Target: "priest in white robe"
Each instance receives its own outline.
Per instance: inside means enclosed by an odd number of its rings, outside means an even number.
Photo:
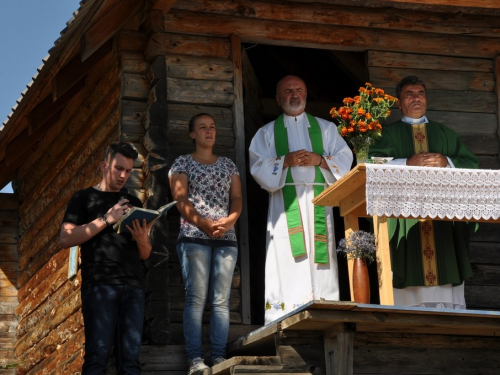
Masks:
[[[313,300],[339,300],[339,286],[333,216],[332,208],[315,206],[311,203],[314,197],[349,171],[353,160],[352,152],[339,134],[335,124],[305,113],[307,90],[303,80],[295,76],[286,76],[277,84],[276,100],[285,113],[276,120],[260,128],[252,140],[249,151],[251,175],[270,195],[267,230],[267,249],[265,273],[265,324],[270,323]]]

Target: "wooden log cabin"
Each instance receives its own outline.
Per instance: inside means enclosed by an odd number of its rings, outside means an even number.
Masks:
[[[17,362],[20,367],[3,372],[7,374],[71,374],[80,372],[83,359],[84,341],[80,294],[80,274],[68,280],[68,249],[60,249],[59,230],[68,199],[74,192],[99,181],[98,163],[106,146],[116,139],[131,142],[140,153],[127,187],[152,209],[169,201],[168,170],[176,156],[192,151],[187,135],[188,118],[201,111],[213,114],[218,126],[217,153],[232,158],[240,170],[244,187],[245,207],[238,226],[240,257],[233,281],[230,341],[263,325],[263,274],[267,196],[249,177],[247,151],[250,140],[257,129],[280,113],[274,99],[276,81],[287,74],[300,75],[308,85],[308,112],[328,119],[329,109],[355,93],[367,81],[394,94],[395,83],[406,75],[417,74],[428,84],[428,117],[446,124],[458,132],[480,160],[480,168],[499,169],[500,6],[492,0],[83,0],[0,131],[0,188],[12,181],[15,193],[0,195],[0,365]],[[182,332],[183,285],[175,250],[179,216],[174,213],[156,224],[152,232],[155,253],[145,264],[147,294],[143,356],[143,373],[179,374],[186,371]],[[466,299],[470,310],[500,311],[500,232],[495,224],[483,224],[473,238],[471,253],[474,275],[466,284]],[[268,333],[282,343],[303,343],[303,353],[314,353],[318,333],[298,334]],[[368,370],[370,363],[359,364],[358,373],[445,374],[437,365],[432,373],[420,367],[384,371],[384,363],[379,360],[377,370]],[[444,333],[420,346],[418,332],[410,334],[414,350],[433,356],[427,348],[441,348],[451,342]],[[468,338],[459,344],[487,354],[498,349],[498,341]],[[252,361],[269,365],[267,372],[278,372],[275,359],[285,351]],[[305,372],[325,373],[325,361],[314,357],[314,365],[307,364]],[[398,339],[385,332],[378,339],[392,342],[395,352]],[[348,287],[344,286],[343,301],[349,301]],[[479,373],[467,364],[468,374]],[[254,350],[255,356],[268,354]]]

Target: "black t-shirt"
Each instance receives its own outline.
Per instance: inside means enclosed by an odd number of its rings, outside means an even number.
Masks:
[[[144,288],[144,283],[141,263],[137,246],[129,232],[117,234],[110,225],[85,243],[81,244],[82,289],[98,285],[119,285],[123,284],[132,285]],[[120,192],[103,192],[90,187],[76,193],[69,201],[63,221],[77,225],[81,225],[89,223],[97,218],[101,217],[114,205],[119,201]],[[128,193],[129,203],[134,206],[142,207],[141,201]]]

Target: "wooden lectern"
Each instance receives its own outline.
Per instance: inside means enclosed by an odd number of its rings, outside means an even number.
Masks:
[[[341,216],[344,217],[345,229],[345,234],[347,238],[350,233],[359,229],[359,225],[358,221],[359,217],[368,217],[366,210],[366,194],[365,190],[366,180],[366,168],[364,164],[360,164],[335,183],[325,190],[313,200],[314,205],[325,206],[339,207]],[[387,225],[387,218],[378,216],[373,217],[374,230],[377,240],[377,266],[379,283],[380,305],[394,305],[394,301],[392,283],[392,275]],[[351,295],[351,300],[353,300],[352,277],[353,261],[349,259],[348,264]]]
[[[335,183],[326,189],[312,201],[313,203],[320,206],[340,207],[340,215],[344,217],[346,238],[352,231],[359,230],[358,217],[369,217],[366,208],[366,165],[360,164]],[[387,217],[383,217],[373,216],[374,231],[376,236],[377,246],[377,267],[379,283],[380,299],[380,305],[394,305],[394,300],[392,284],[392,275],[387,224]],[[500,223],[500,218],[494,219],[493,218],[487,219],[482,218],[469,220],[460,218],[444,219],[435,218],[434,220],[449,220],[462,221],[491,222]],[[352,280],[352,271],[353,261],[348,262],[351,293],[351,299],[353,299]],[[414,216],[402,217],[404,216],[389,216],[394,218],[424,219],[429,217]],[[498,171],[484,171],[483,169],[482,174],[491,174],[493,177],[498,178]]]

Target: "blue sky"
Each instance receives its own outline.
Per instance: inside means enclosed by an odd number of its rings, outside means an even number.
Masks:
[[[72,18],[73,12],[79,8],[79,0],[0,0],[0,123],[4,122],[19,97],[35,74],[43,59],[60,35],[61,31],[66,27],[66,22]],[[11,192],[10,187],[1,192]]]

